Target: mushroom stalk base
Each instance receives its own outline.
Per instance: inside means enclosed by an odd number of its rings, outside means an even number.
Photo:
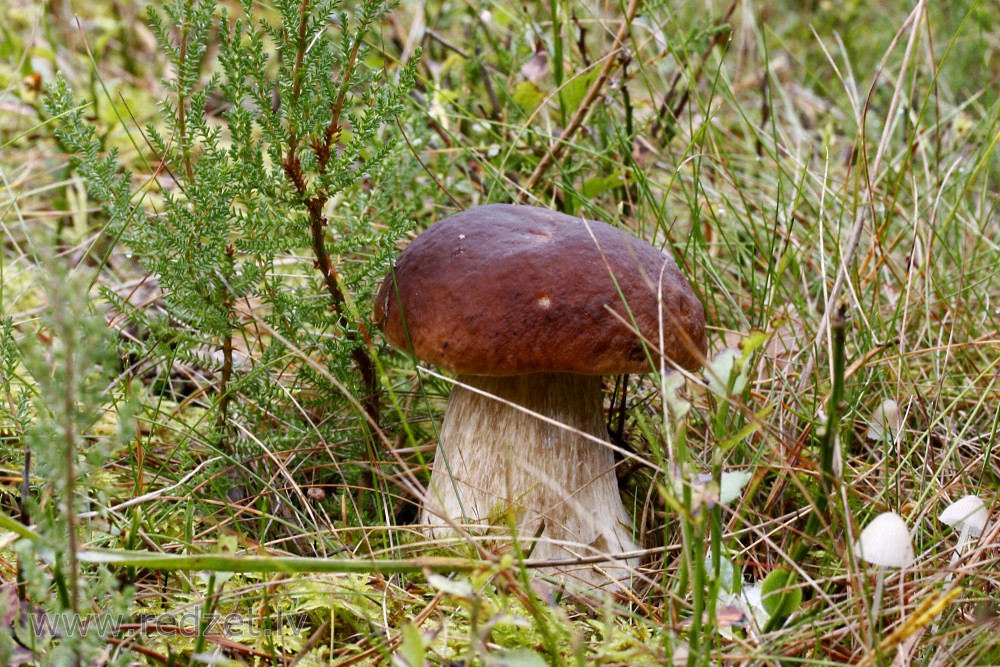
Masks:
[[[561,559],[619,554],[637,549],[628,516],[621,500],[614,471],[615,463],[604,420],[600,377],[565,374],[537,374],[506,377],[460,376],[458,381],[488,395],[456,385],[448,402],[422,518],[436,536],[452,533],[444,517],[462,526],[471,535],[488,535],[493,549],[511,544],[511,528],[515,528],[520,547],[534,559]],[[601,562],[602,574],[588,565],[560,566],[552,569],[571,581],[597,587],[610,585],[608,576],[627,581],[635,560]],[[507,404],[512,403],[552,420],[543,420]]]

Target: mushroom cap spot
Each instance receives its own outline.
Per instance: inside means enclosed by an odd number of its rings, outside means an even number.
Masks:
[[[375,320],[391,344],[456,373],[499,376],[546,372],[561,372],[594,375],[647,372],[651,356],[658,363],[656,351],[662,327],[665,358],[690,371],[699,367],[707,349],[704,308],[671,258],[652,245],[609,225],[530,206],[495,204],[472,208],[436,223],[417,237],[401,254],[380,287],[375,306]]]
[[[903,519],[895,512],[887,512],[877,516],[865,527],[855,544],[853,551],[856,557],[876,566],[900,568],[908,566],[914,561],[915,557],[912,541],[907,527]]]
[[[974,495],[967,495],[948,506],[939,517],[942,522],[949,526],[959,529],[966,526],[972,535],[979,536],[985,529],[989,514],[982,499]]]

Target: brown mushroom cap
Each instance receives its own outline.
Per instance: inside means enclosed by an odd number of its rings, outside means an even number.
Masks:
[[[460,374],[503,376],[545,372],[561,372],[590,375],[645,372],[651,369],[645,346],[626,323],[634,321],[654,356],[661,324],[656,284],[662,276],[664,351],[668,359],[686,369],[696,369],[707,348],[703,307],[671,258],[658,249],[612,226],[530,206],[496,204],[472,208],[436,223],[409,244],[383,282],[375,306],[375,318],[390,343],[427,361]]]

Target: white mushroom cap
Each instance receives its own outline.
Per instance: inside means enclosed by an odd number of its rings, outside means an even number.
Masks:
[[[886,512],[874,518],[862,531],[853,549],[855,556],[873,565],[884,567],[904,568],[915,560],[914,550],[908,529],[903,519],[895,512]]]
[[[899,434],[902,424],[902,420],[897,402],[891,399],[887,399],[873,410],[869,427],[866,433],[866,437],[871,440],[893,439]]]
[[[958,530],[967,529],[968,533],[978,537],[985,529],[988,518],[988,512],[982,499],[974,495],[967,495],[948,506],[939,517],[942,522]]]

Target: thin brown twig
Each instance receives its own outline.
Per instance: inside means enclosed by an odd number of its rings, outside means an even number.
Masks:
[[[347,327],[350,323],[346,309],[346,298],[340,286],[338,272],[325,246],[325,229],[328,222],[322,211],[330,197],[324,190],[310,195],[310,187],[299,157],[300,138],[296,129],[290,128],[288,148],[282,163],[283,170],[295,188],[309,215],[309,225],[315,262],[331,300],[338,324],[344,329],[347,340],[354,345],[351,356],[365,389],[363,400],[365,412],[376,425],[379,420],[378,379],[370,353],[359,344],[362,337],[368,341],[363,323],[357,322],[361,336]],[[327,167],[333,143],[339,136],[339,119],[346,95],[349,81],[358,57],[361,41],[360,32],[343,73],[344,82],[332,107],[333,114],[324,134],[324,143],[313,142],[312,147],[317,154],[321,171]],[[299,40],[293,74],[293,103],[297,103],[301,94],[302,69],[306,47],[307,20],[309,0],[302,0],[300,8]],[[375,451],[371,450],[372,466],[376,463]]]
[[[367,17],[358,24],[358,31],[344,70],[341,74],[342,81],[336,99],[331,105],[331,118],[324,132],[323,143],[313,146],[317,154],[318,167],[321,172],[325,170],[333,153],[332,147],[335,140],[338,140],[342,129],[340,122],[347,94],[356,65],[364,35],[368,26]]]
[[[553,141],[526,182],[521,188],[516,198],[517,203],[523,203],[541,180],[551,165],[562,156],[572,138],[580,128],[591,110],[619,60],[619,56],[624,48],[623,43],[638,9],[639,0],[630,0],[610,53],[606,56],[597,77],[588,89],[576,111],[559,137]]]

